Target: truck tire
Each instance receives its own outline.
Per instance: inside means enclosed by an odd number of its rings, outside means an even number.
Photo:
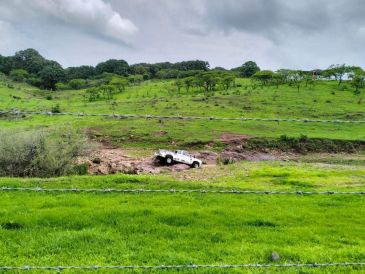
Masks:
[[[200,166],[201,165],[197,162],[193,162],[192,167],[195,168],[199,168]]]
[[[165,161],[167,165],[172,165],[173,163],[173,157],[171,156],[166,156],[166,157]]]

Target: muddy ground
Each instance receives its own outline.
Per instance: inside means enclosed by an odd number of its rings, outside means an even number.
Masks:
[[[177,164],[170,166],[166,166],[154,160],[152,151],[150,157],[141,157],[131,156],[130,151],[115,147],[106,142],[101,142],[91,155],[79,159],[79,163],[86,163],[90,174],[101,175],[122,173],[131,174],[156,174],[163,173],[178,172],[190,169],[190,166],[183,164]],[[208,146],[206,151],[190,152],[193,156],[203,161],[203,166],[213,166],[219,164],[227,164],[239,161],[262,161],[287,160],[291,155],[271,151],[261,152],[249,151],[245,151],[240,144],[251,136],[234,134],[223,134],[219,140],[227,146],[223,152],[218,153],[210,151]]]

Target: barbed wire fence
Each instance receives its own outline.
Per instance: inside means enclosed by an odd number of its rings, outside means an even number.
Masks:
[[[109,269],[130,270],[139,270],[198,269],[223,269],[246,268],[313,268],[336,267],[365,267],[365,262],[330,262],[326,263],[283,264],[221,264],[223,265],[214,264],[194,265],[196,264],[176,265],[157,265],[153,266],[145,265],[128,265],[100,266],[96,265],[88,266],[0,266],[0,270],[5,271],[54,270],[58,271],[69,270],[105,270]],[[321,192],[311,191],[274,191],[234,190],[230,190],[174,189],[80,189],[76,188],[64,189],[46,188],[6,187],[1,187],[0,192],[27,192],[50,193],[100,193],[141,194],[154,193],[177,194],[188,193],[209,194],[264,195],[295,195],[299,196],[312,195],[354,195],[365,196],[365,191],[354,191],[350,192],[332,191],[325,191]],[[35,111],[0,110],[0,115],[32,115],[55,116],[99,117],[118,119],[131,119],[186,120],[229,121],[240,121],[245,122],[249,121],[268,122],[287,122],[310,123],[358,124],[365,124],[365,120],[322,120],[303,118],[299,119],[287,118],[259,118],[237,117],[213,117],[191,116],[170,116],[148,115],[122,114],[79,113],[65,112],[58,113]]]
[[[69,188],[62,189],[60,188],[42,188],[38,187],[34,188],[16,187],[1,187],[0,192],[23,192],[58,193],[109,193],[134,194],[132,193],[139,194],[157,193],[172,194],[194,193],[203,194],[227,194],[248,195],[252,194],[257,195],[321,195],[358,195],[360,196],[365,195],[365,190],[363,191],[344,192],[338,191],[325,191],[321,192],[311,191],[266,191],[244,190],[222,190],[186,189],[91,189]]]
[[[331,120],[315,119],[303,118],[299,119],[289,118],[260,118],[238,117],[214,117],[192,116],[171,116],[149,115],[127,114],[116,114],[84,113],[62,112],[59,113],[49,112],[31,111],[5,110],[0,110],[0,115],[32,115],[55,116],[66,116],[89,117],[101,117],[117,119],[155,119],[164,120],[162,119],[171,120],[197,120],[220,121],[241,121],[246,122],[250,121],[269,122],[287,122],[310,123],[323,123],[346,124],[365,124],[365,120]]]
[[[90,266],[0,266],[0,270],[6,271],[5,270],[11,271],[17,270],[21,271],[38,270],[55,270],[59,271],[68,270],[103,270],[107,269],[112,270],[112,269],[129,270],[157,270],[166,269],[164,270],[173,269],[223,269],[246,268],[313,268],[336,267],[365,267],[365,262],[330,262],[328,263],[316,263],[294,264],[224,264],[220,265],[216,264],[208,264],[200,265],[196,264],[178,265],[157,265],[153,266],[145,265],[125,265],[103,266],[96,265]]]

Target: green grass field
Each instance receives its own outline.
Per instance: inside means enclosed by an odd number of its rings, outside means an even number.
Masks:
[[[343,261],[364,261],[363,217],[365,209],[362,196],[294,196],[290,195],[276,196],[217,194],[52,194],[20,192],[1,193],[0,223],[2,227],[0,251],[2,255],[0,265],[140,265],[211,264],[270,263],[270,252],[277,251],[282,258],[280,263],[301,263]],[[340,169],[328,168],[320,174],[320,168],[312,164],[284,165],[262,163],[246,165],[246,174],[221,180],[217,175],[216,182],[197,179],[188,181],[179,180],[168,175],[138,177],[125,175],[101,177],[77,177],[54,179],[1,179],[0,185],[10,187],[78,188],[157,189],[229,189],[316,190],[359,190],[364,183],[365,169],[354,170],[350,167]],[[228,168],[233,172],[245,166],[240,163]],[[341,268],[331,268],[328,273],[341,272]],[[307,171],[307,179],[302,178]],[[341,178],[341,184],[336,179]]]
[[[49,265],[152,265],[271,263],[270,256],[274,250],[282,257],[278,263],[365,262],[365,205],[363,196],[349,195],[320,195],[306,196],[284,195],[184,194],[96,194],[16,192],[0,192],[0,266]],[[0,85],[0,110],[8,109],[49,111],[58,104],[63,112],[210,116],[223,117],[260,117],[365,120],[365,108],[360,95],[354,95],[349,87],[340,90],[335,82],[320,81],[313,90],[303,87],[299,92],[292,87],[267,88],[251,90],[248,80],[238,79],[236,87],[227,92],[217,91],[208,96],[198,91],[171,95],[168,91],[173,83],[159,81],[145,82],[140,86],[128,88],[126,92],[116,96],[113,101],[85,102],[82,96],[83,91],[43,92],[18,83],[13,90]],[[0,178],[0,187],[155,189],[184,189],[308,191],[364,191],[365,180],[364,153],[352,155],[308,155],[295,161],[241,162],[230,165],[210,167],[173,174],[151,175],[122,175],[69,177],[41,179]],[[52,129],[66,125],[93,131],[98,138],[108,140],[125,148],[136,148],[150,151],[161,146],[187,146],[192,142],[216,141],[222,133],[240,133],[258,137],[301,136],[346,140],[365,140],[365,129],[363,124],[276,123],[269,122],[165,121],[139,119],[125,120],[65,116],[55,117],[28,115],[24,117],[0,117],[0,129],[34,130],[46,127]],[[331,267],[320,269],[283,269],[134,271],[130,273],[364,273],[365,267]],[[166,130],[166,135],[155,134]],[[46,100],[50,94],[53,100]]]
[[[87,102],[82,97],[83,91],[46,92],[35,90],[26,86],[21,86],[11,89],[0,87],[0,109],[8,110],[15,108],[19,110],[51,111],[52,107],[59,105],[62,112],[66,112],[168,115],[188,115],[193,116],[283,118],[296,118],[361,120],[365,119],[364,103],[361,95],[354,95],[352,90],[346,85],[339,89],[336,82],[323,81],[319,83],[312,89],[303,87],[299,92],[294,88],[286,86],[252,89],[248,80],[237,79],[237,83],[240,87],[233,88],[227,92],[219,91],[207,95],[197,90],[192,91],[188,94],[183,89],[180,93],[168,93],[173,83],[168,81],[157,81],[145,82],[141,86],[129,87],[126,92],[116,95],[112,101]],[[42,117],[30,115],[22,119],[8,121],[0,120],[1,127],[33,128],[58,126],[66,123],[78,128],[88,128],[124,146],[137,146],[148,147],[152,145],[177,143],[181,145],[191,142],[217,140],[222,133],[235,133],[246,134],[259,137],[278,137],[284,134],[295,137],[306,135],[311,138],[323,138],[353,140],[365,140],[365,132],[363,124],[332,124],[272,122],[212,121],[167,121],[150,120],[142,119],[120,120],[91,117]],[[162,137],[157,133],[162,131],[167,132]],[[51,95],[52,100],[45,99]]]

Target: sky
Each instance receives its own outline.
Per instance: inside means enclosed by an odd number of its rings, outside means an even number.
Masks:
[[[124,59],[130,64],[144,62],[151,63],[168,61],[173,62],[198,59],[209,61],[212,68],[218,66],[228,68],[236,67],[250,60],[256,61],[261,68],[274,70],[282,68],[305,69],[326,68],[332,64],[343,64],[365,66],[365,0],[360,0],[0,0],[0,55],[13,55],[16,51],[28,48],[34,48],[47,58],[55,60],[64,66],[94,65],[108,59]]]

